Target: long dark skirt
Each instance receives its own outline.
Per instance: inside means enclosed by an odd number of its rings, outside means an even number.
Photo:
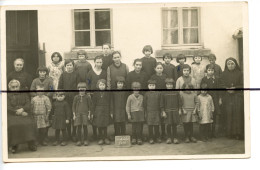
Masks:
[[[36,127],[35,122],[31,116],[25,116],[27,117],[20,116],[8,115],[8,142],[9,146],[13,146],[19,144],[25,143],[27,142],[36,140]]]

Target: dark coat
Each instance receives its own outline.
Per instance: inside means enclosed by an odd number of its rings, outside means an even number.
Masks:
[[[161,98],[160,100],[161,95],[160,92],[156,91],[148,91],[144,96],[144,107],[147,123],[149,125],[160,125],[161,123],[161,115],[160,102]]]
[[[126,122],[127,118],[126,111],[126,103],[128,95],[128,92],[120,91],[116,91],[111,93],[111,111],[110,111],[113,115],[114,122]]]
[[[66,127],[66,120],[70,120],[71,119],[71,115],[69,105],[66,101],[55,101],[53,104],[52,111],[53,119],[52,117],[53,121],[52,127],[55,129],[65,129]]]

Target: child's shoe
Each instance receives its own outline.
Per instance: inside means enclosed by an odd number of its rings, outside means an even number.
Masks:
[[[104,142],[106,145],[110,145],[110,143],[109,139],[106,138],[104,141]]]
[[[161,143],[162,142],[160,138],[157,138],[156,141],[156,143]]]
[[[196,143],[198,141],[193,137],[191,137],[190,140],[191,142]]]
[[[103,145],[104,144],[104,140],[102,139],[101,138],[98,142],[98,145]]]
[[[78,141],[76,144],[76,146],[81,146],[81,141]]]
[[[84,142],[84,146],[88,146],[89,144],[88,140],[85,140]]]
[[[64,141],[62,141],[60,145],[62,146],[66,146],[68,144]]]
[[[138,139],[137,142],[138,145],[142,145],[142,140],[140,139]]]
[[[179,144],[179,140],[176,138],[174,138],[173,141],[174,144]]]
[[[154,144],[154,140],[152,139],[150,139],[149,142],[150,144]]]
[[[168,138],[166,141],[167,144],[171,144],[172,142],[171,138]]]
[[[189,143],[190,141],[188,137],[185,138],[185,143]]]
[[[132,139],[132,142],[131,140],[132,145],[135,145],[137,141],[135,140],[137,139]]]
[[[54,143],[51,145],[56,146],[58,145],[58,141],[54,141],[56,142],[52,142]]]

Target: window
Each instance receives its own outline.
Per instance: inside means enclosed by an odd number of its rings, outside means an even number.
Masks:
[[[194,7],[190,8],[163,8],[162,11],[162,41],[162,45],[166,47],[169,46],[189,46],[200,45],[201,41],[200,40],[200,13],[199,8],[195,8]]]
[[[74,12],[74,33],[75,47],[97,48],[101,46],[105,43],[112,43],[111,40],[112,31],[111,22],[111,10],[109,9],[75,9]]]

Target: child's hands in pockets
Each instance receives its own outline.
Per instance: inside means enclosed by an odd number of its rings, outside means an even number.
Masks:
[[[66,124],[70,123],[69,122],[69,120],[66,120]]]

